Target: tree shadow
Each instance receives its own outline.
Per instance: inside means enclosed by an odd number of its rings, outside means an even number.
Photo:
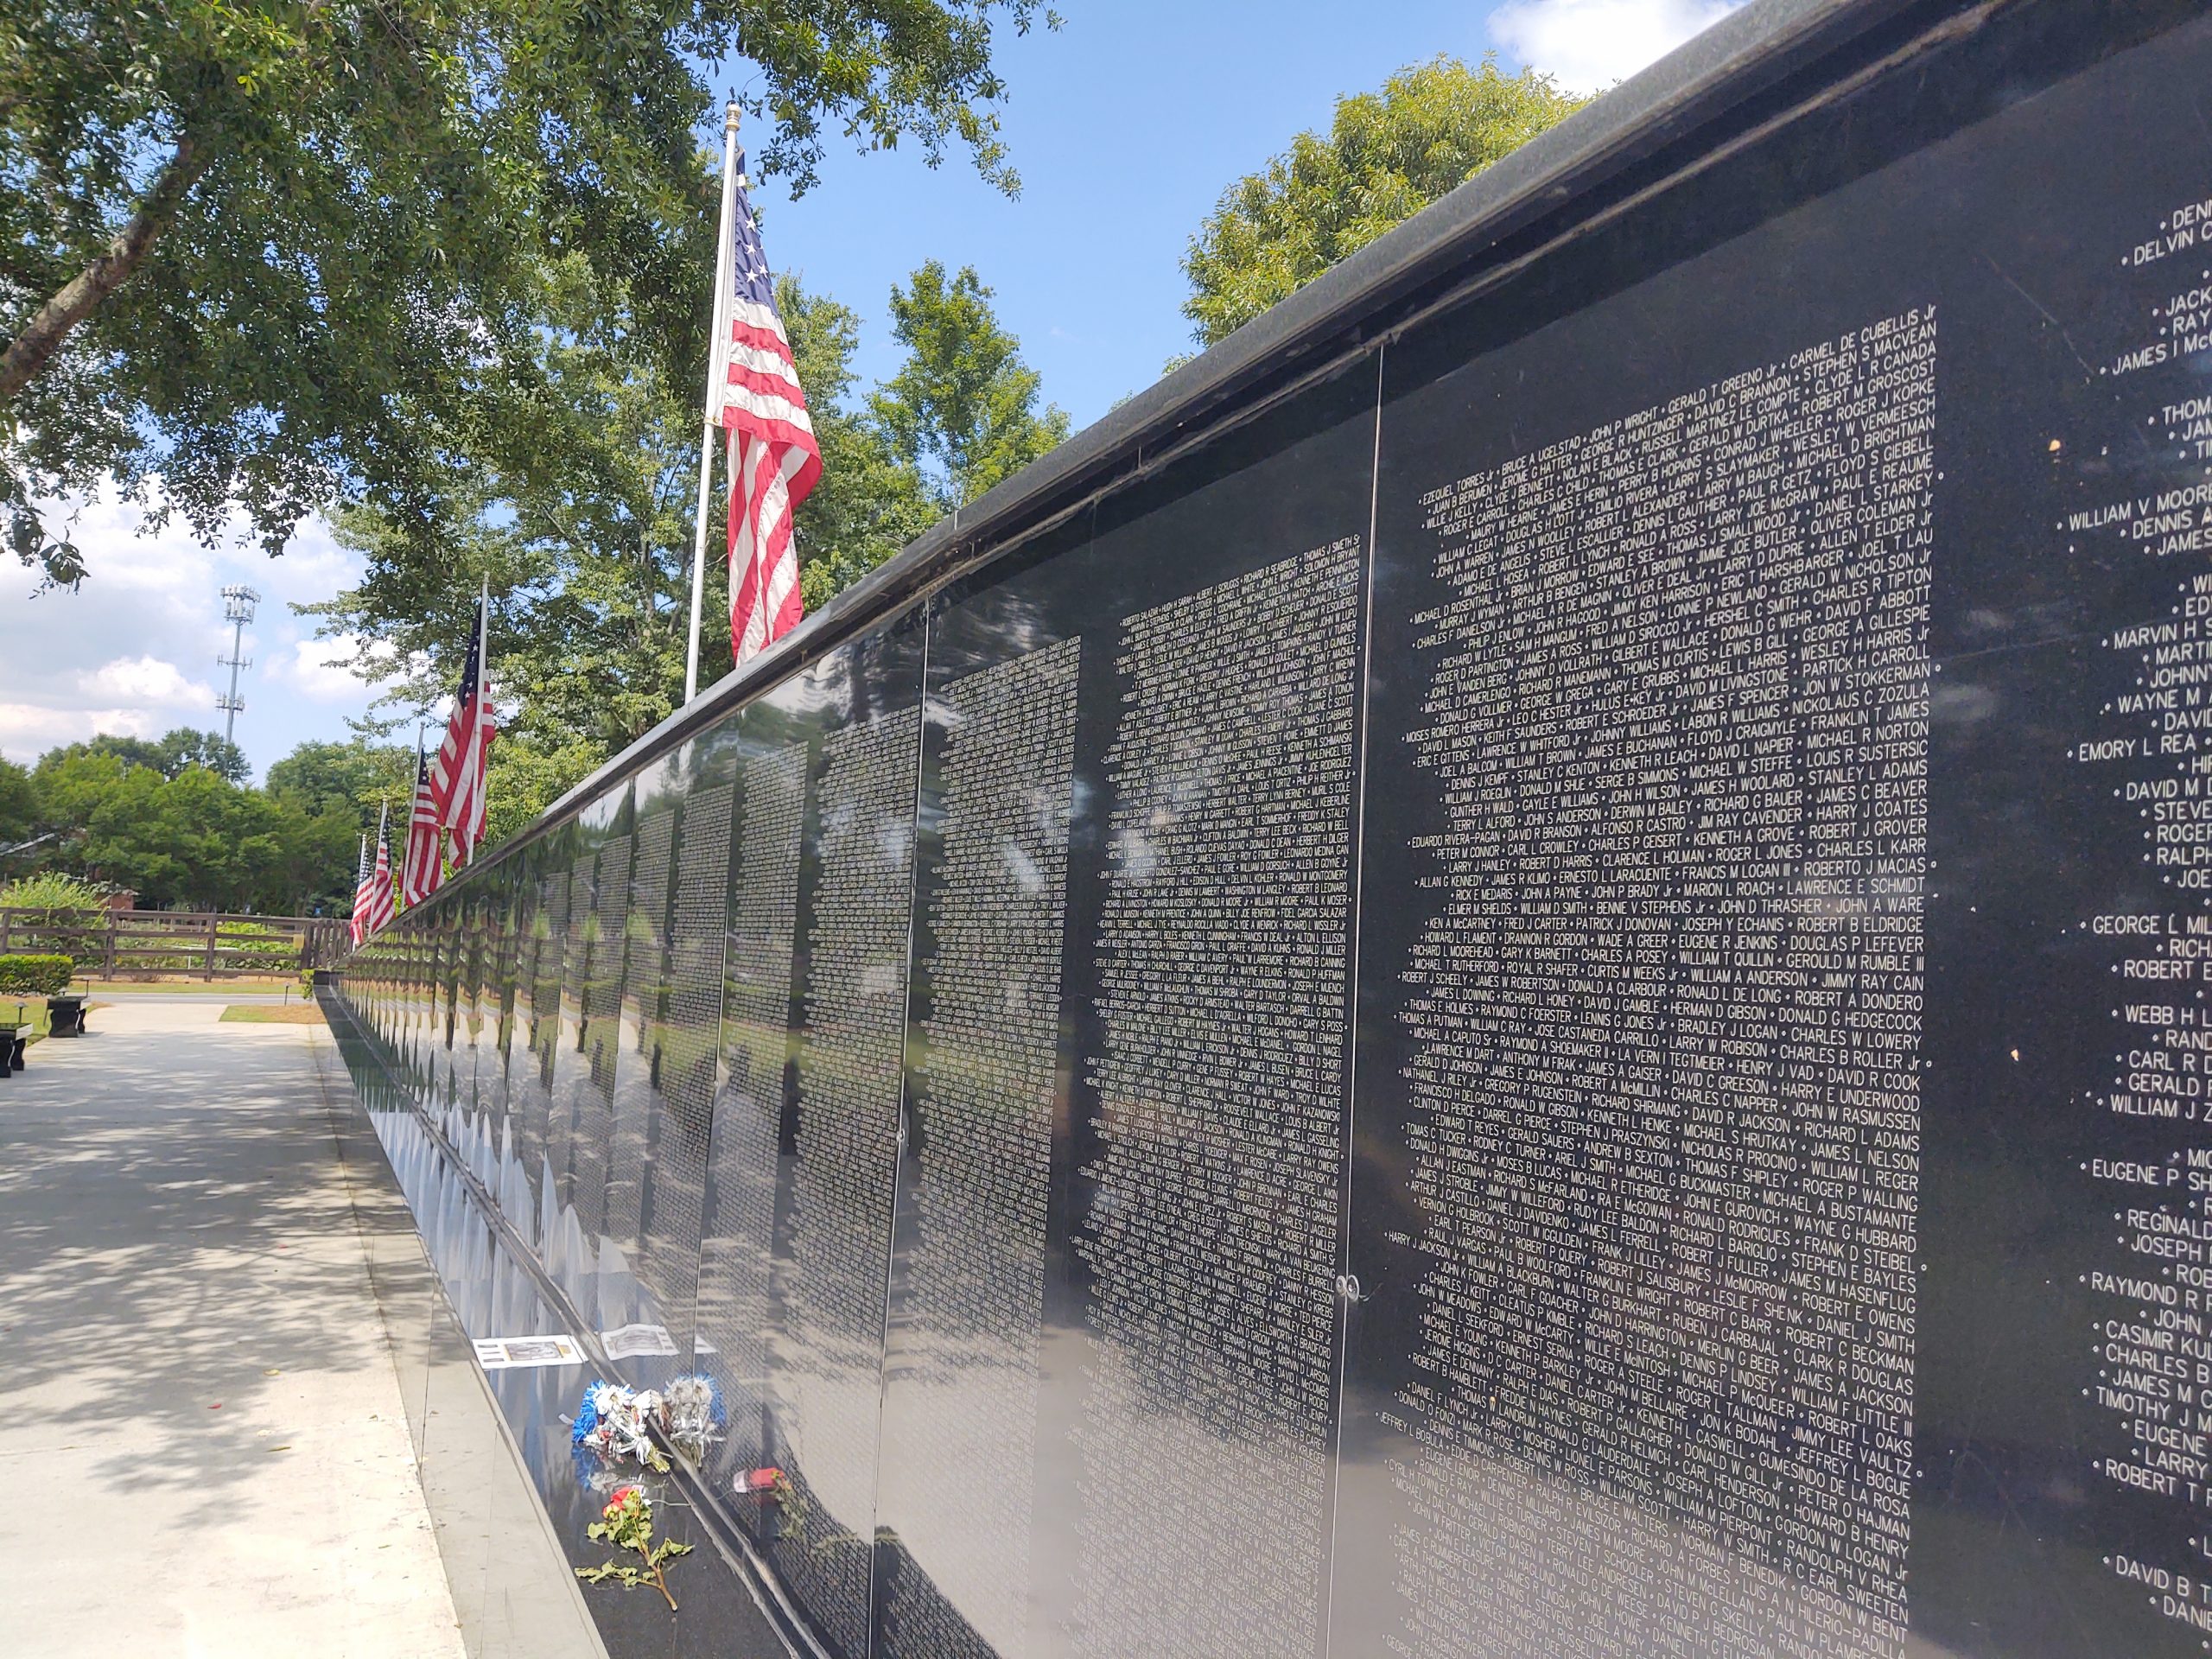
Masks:
[[[339,1154],[322,1071],[345,1076],[326,1041],[212,1027],[137,1034],[108,1033],[7,1081],[0,1122],[0,1340],[16,1408],[41,1423],[47,1450],[113,1444],[82,1476],[114,1495],[187,1494],[186,1522],[213,1522],[238,1492],[268,1473],[270,1451],[290,1440],[287,1378],[392,1365],[371,1277],[365,1231],[404,1229],[390,1206],[354,1205],[352,1173]]]

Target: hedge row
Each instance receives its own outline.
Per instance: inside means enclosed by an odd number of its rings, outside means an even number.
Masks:
[[[0,995],[54,995],[67,991],[76,969],[72,958],[66,955],[12,954],[0,956]]]

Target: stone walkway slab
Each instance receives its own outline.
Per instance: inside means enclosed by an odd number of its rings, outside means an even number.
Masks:
[[[35,1045],[29,1069],[0,1084],[0,1557],[8,1563],[7,1648],[59,1659],[72,1656],[301,1656],[302,1659],[450,1659],[463,1649],[416,1476],[398,1378],[369,1274],[365,1226],[391,1227],[390,1206],[360,1206],[334,1134],[334,1114],[351,1109],[345,1072],[327,1030],[216,1023],[219,1003],[100,1008],[90,1038]]]

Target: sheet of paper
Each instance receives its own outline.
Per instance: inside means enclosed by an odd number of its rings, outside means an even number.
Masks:
[[[608,1357],[617,1359],[638,1356],[673,1357],[679,1351],[671,1334],[664,1326],[654,1324],[632,1323],[599,1333]]]
[[[578,1344],[567,1335],[550,1335],[476,1339],[474,1345],[478,1361],[486,1370],[512,1368],[583,1364],[587,1357]]]

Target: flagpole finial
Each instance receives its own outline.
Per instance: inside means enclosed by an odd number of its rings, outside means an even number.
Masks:
[[[734,133],[739,130],[741,109],[737,101],[733,97],[725,105],[725,133]]]

